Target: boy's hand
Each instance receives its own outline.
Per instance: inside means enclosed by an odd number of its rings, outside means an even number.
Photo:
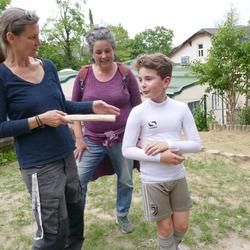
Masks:
[[[185,158],[184,157],[177,154],[177,152],[180,150],[178,149],[169,149],[161,153],[160,162],[163,163],[178,165],[178,164],[182,163]]]
[[[150,143],[146,146],[145,151],[145,153],[148,155],[153,155],[153,156],[159,153],[166,151],[168,149],[168,145],[167,142],[159,141],[155,141]]]

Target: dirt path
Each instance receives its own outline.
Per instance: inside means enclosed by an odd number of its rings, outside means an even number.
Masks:
[[[202,140],[202,144],[206,149],[210,149],[219,150],[225,152],[233,153],[246,154],[250,155],[250,132],[232,131],[210,131],[206,132],[200,132],[200,135]]]

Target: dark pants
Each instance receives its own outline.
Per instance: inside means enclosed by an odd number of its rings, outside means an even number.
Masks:
[[[32,175],[36,174],[40,201],[40,215],[39,212],[39,201],[33,199],[34,197],[34,177],[33,180],[32,210],[38,227],[36,234],[37,239],[33,242],[32,250],[59,250],[63,249],[76,250],[80,250],[84,241],[83,234],[83,209],[81,201],[81,188],[73,153],[62,160],[40,166],[27,169],[21,169],[23,179],[31,196],[32,194]]]

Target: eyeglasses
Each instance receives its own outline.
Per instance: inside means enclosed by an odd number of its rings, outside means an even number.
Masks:
[[[32,20],[33,16],[34,18],[35,12],[30,10],[25,10],[25,13],[24,14],[26,19],[31,20]]]
[[[138,62],[138,63],[141,67],[144,63],[144,60],[143,59],[139,59]]]
[[[14,23],[22,19],[23,20],[25,20],[32,21],[36,15],[36,13],[34,11],[26,10],[24,12],[24,16],[23,14],[20,18],[20,16],[17,18],[11,21],[8,26],[8,31],[12,32],[12,27]]]

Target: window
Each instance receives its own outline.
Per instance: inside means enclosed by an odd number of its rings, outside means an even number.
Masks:
[[[182,56],[181,59],[181,65],[188,65],[190,63],[189,56]]]
[[[191,101],[193,102],[189,102],[188,105],[188,106],[194,116],[195,110],[195,106],[199,104],[201,102],[199,101]]]
[[[203,57],[204,53],[203,52],[203,44],[199,44],[198,47],[198,55],[199,57]]]
[[[219,108],[220,104],[220,97],[218,93],[214,92],[213,94],[212,92],[212,110],[217,110]]]

